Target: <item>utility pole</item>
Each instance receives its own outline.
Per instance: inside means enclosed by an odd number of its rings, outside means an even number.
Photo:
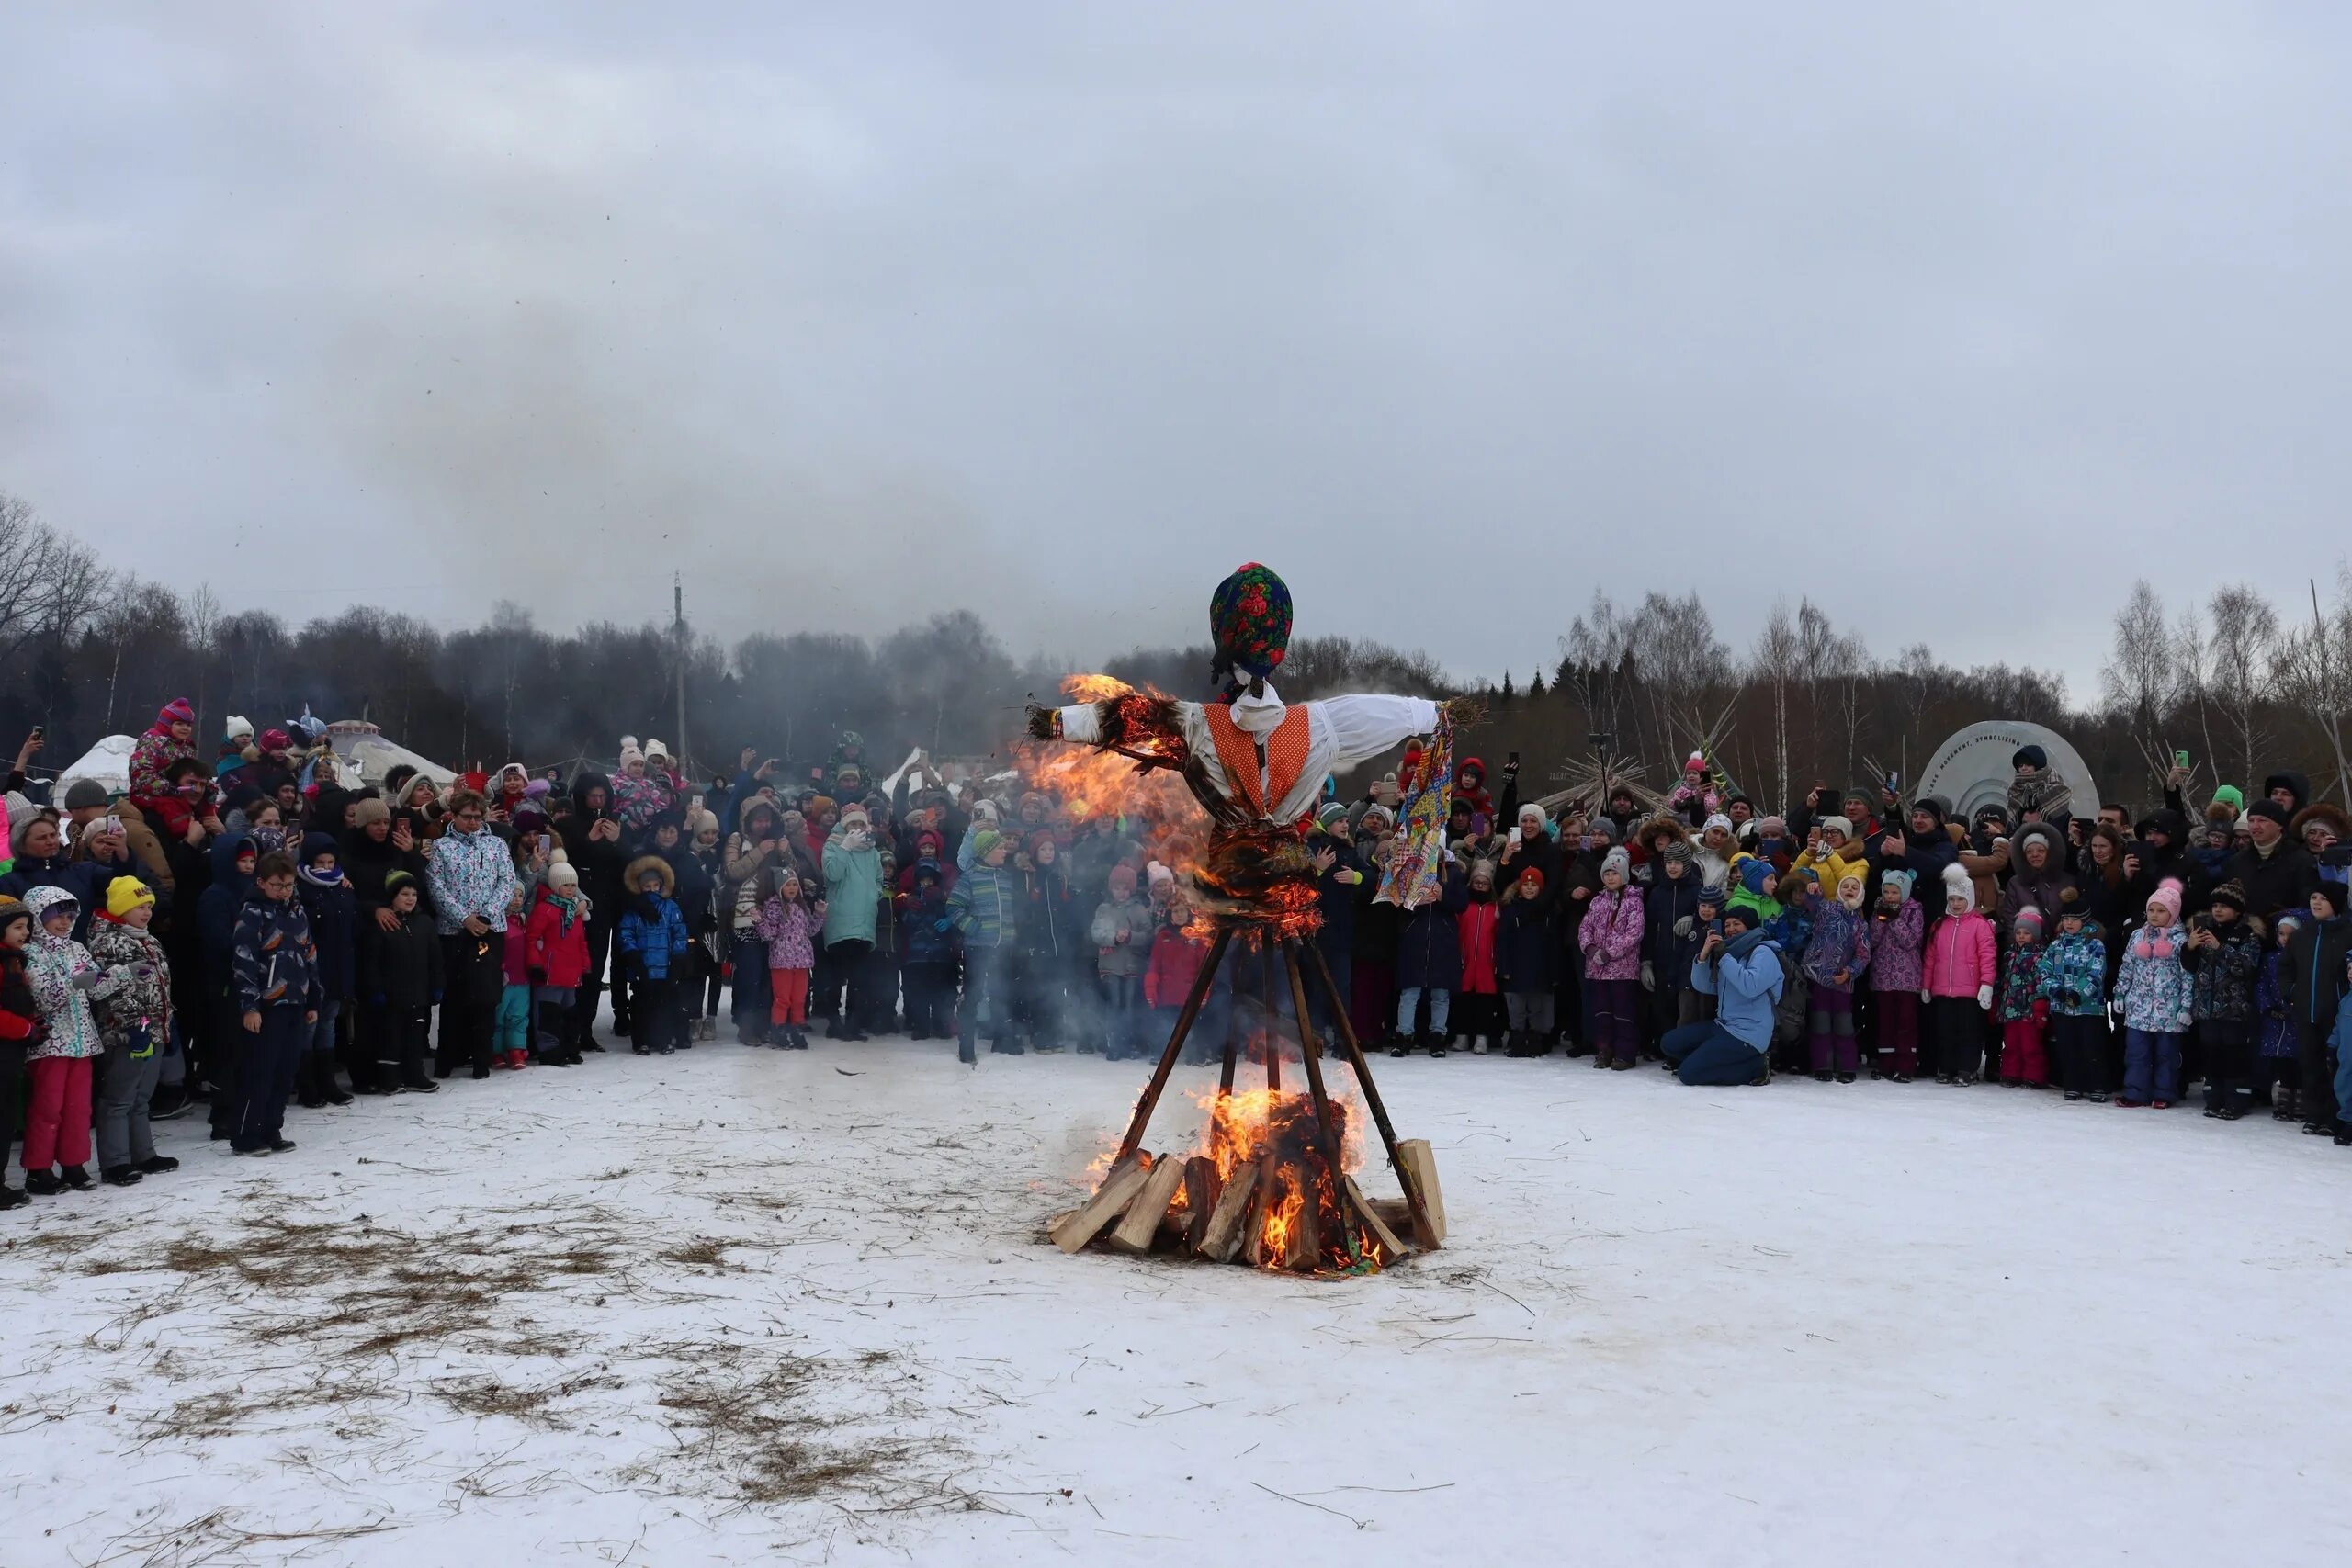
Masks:
[[[686,630],[683,612],[682,573],[673,572],[673,629],[676,662],[676,697],[677,761],[682,770],[688,768],[688,745],[685,718],[686,704],[685,684],[687,656]]]

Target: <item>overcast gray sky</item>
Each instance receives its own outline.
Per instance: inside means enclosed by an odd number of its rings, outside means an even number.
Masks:
[[[1526,676],[1592,591],[1699,590],[1742,649],[1775,597],[1809,592],[1883,654],[1924,637],[1946,658],[2055,664],[2086,697],[2112,609],[2140,572],[2174,600],[2243,577],[2285,598],[2345,549],[2352,11],[2308,5],[102,5],[15,3],[0,18],[0,480],[131,568],[301,618],[360,598],[458,624],[511,596],[551,625],[664,615],[673,566],[707,628],[882,628],[964,604],[1012,644],[1091,658],[1134,641],[1198,636],[1215,579],[1256,556],[1293,582],[1300,627],[1424,645],[1454,671]]]

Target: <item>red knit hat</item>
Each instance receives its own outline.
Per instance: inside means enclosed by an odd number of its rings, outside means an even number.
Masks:
[[[187,698],[175,698],[163,706],[159,713],[159,722],[165,726],[179,724],[194,724],[196,720],[195,709]]]

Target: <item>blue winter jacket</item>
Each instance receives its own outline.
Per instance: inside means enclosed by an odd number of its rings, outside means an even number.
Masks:
[[[632,897],[616,927],[615,943],[623,953],[634,955],[642,965],[639,974],[653,981],[668,978],[672,965],[683,958],[689,948],[689,936],[678,904],[667,896],[639,894]]]
[[[1774,1029],[1774,1007],[1784,987],[1784,976],[1778,953],[1759,931],[1747,931],[1726,946],[1712,964],[1694,964],[1691,973],[1693,989],[1718,998],[1716,1021],[1743,1043],[1760,1052],[1769,1048]]]

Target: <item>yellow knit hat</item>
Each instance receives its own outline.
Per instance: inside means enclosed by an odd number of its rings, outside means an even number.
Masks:
[[[107,914],[119,919],[128,915],[133,908],[155,904],[155,894],[143,883],[133,876],[117,876],[108,885],[106,902]]]

